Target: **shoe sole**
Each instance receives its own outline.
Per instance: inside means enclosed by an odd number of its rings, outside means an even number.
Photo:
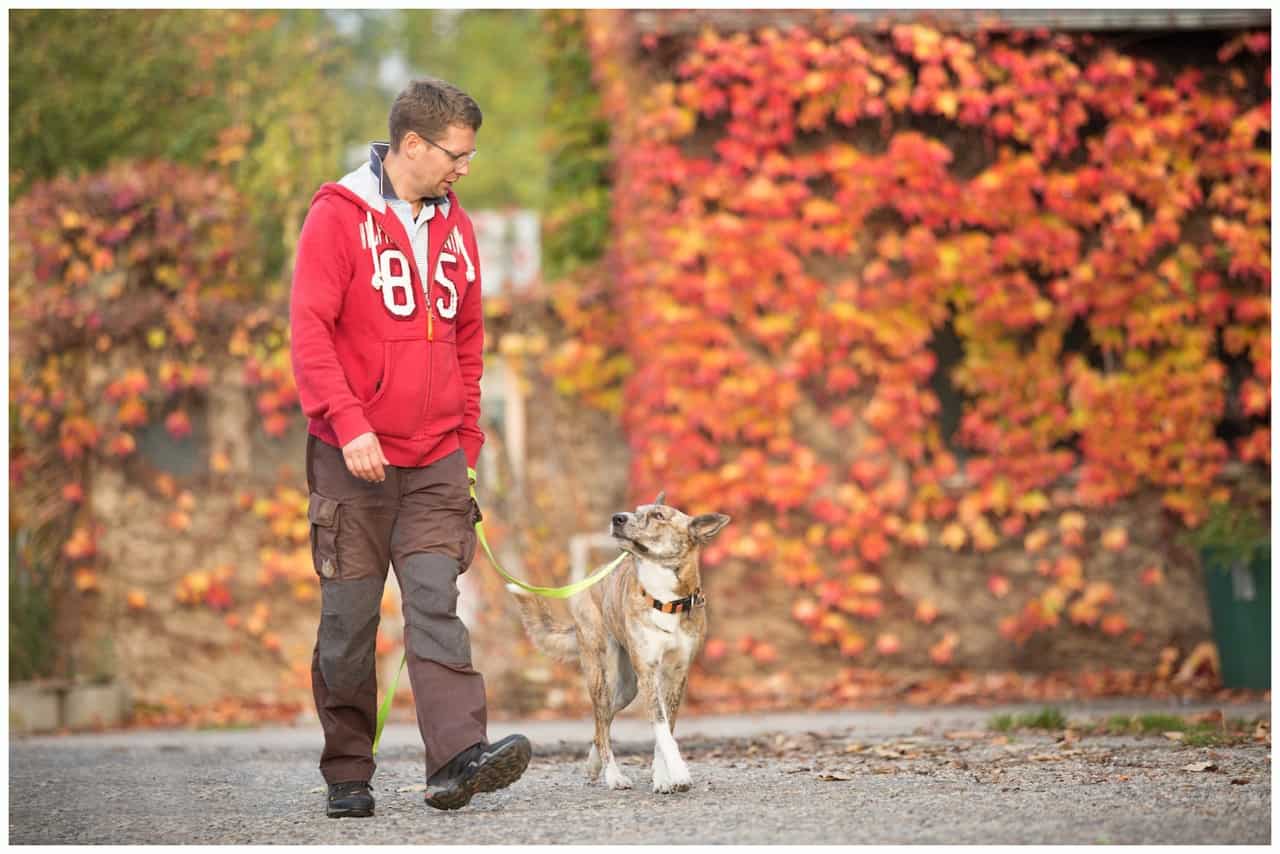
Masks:
[[[424,800],[427,805],[443,810],[453,810],[466,806],[475,794],[492,792],[505,788],[518,780],[527,767],[531,758],[531,745],[526,739],[506,745],[485,762],[473,777],[460,783],[456,788],[443,790],[433,793]]]
[[[371,809],[367,810],[361,809],[347,809],[343,810],[337,810],[327,811],[328,818],[365,817],[372,817],[375,812]]]

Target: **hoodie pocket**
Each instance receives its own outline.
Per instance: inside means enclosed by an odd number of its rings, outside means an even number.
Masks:
[[[426,414],[431,422],[431,432],[443,434],[460,426],[463,414],[465,398],[456,344],[450,341],[431,341],[431,355],[432,370],[429,406]]]
[[[420,337],[415,339],[385,341],[383,374],[378,390],[366,404],[366,417],[377,434],[403,438],[412,437],[422,426],[422,417],[430,383],[431,368],[429,343]]]

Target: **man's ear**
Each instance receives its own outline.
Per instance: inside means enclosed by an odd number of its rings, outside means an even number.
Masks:
[[[706,543],[715,537],[723,527],[729,523],[730,519],[728,515],[717,513],[699,515],[691,520],[689,528],[691,534],[698,543]]]

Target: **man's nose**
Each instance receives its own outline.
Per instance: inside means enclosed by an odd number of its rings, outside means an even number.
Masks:
[[[456,164],[455,170],[460,175],[464,176],[469,174],[470,160],[464,160]]]

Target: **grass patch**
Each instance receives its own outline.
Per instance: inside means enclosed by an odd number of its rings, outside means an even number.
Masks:
[[[1017,729],[1033,729],[1056,730],[1066,729],[1067,720],[1060,710],[1054,707],[1044,707],[1039,712],[1016,715],[1004,714],[993,716],[988,725],[991,730],[1001,732],[1007,732]]]
[[[1001,714],[993,717],[989,723],[989,729],[999,732],[1010,732],[1014,727],[1014,719],[1012,715],[1008,714]]]
[[[1129,716],[1117,715],[1109,718],[1104,725],[1105,730],[1108,734],[1117,735],[1128,733],[1133,725],[1133,720]]]
[[[1035,714],[1022,716],[1021,722],[1024,727],[1035,729],[1056,730],[1065,729],[1067,725],[1066,719],[1060,710],[1054,707],[1044,707],[1041,711]]]
[[[199,731],[230,731],[249,730],[255,728],[255,724],[248,721],[230,721],[226,722],[213,722],[200,724],[195,728]]]
[[[1175,716],[1163,714],[1148,714],[1135,717],[1135,723],[1138,731],[1142,733],[1160,733],[1174,731],[1185,732],[1193,726],[1183,719]]]
[[[1117,715],[1094,725],[1089,729],[1095,734],[1124,735],[1159,735],[1172,732],[1182,733],[1181,743],[1187,746],[1198,747],[1227,746],[1249,742],[1257,722],[1241,719],[1231,719],[1218,723],[1193,723],[1181,717],[1165,714],[1147,714],[1129,717]]]

